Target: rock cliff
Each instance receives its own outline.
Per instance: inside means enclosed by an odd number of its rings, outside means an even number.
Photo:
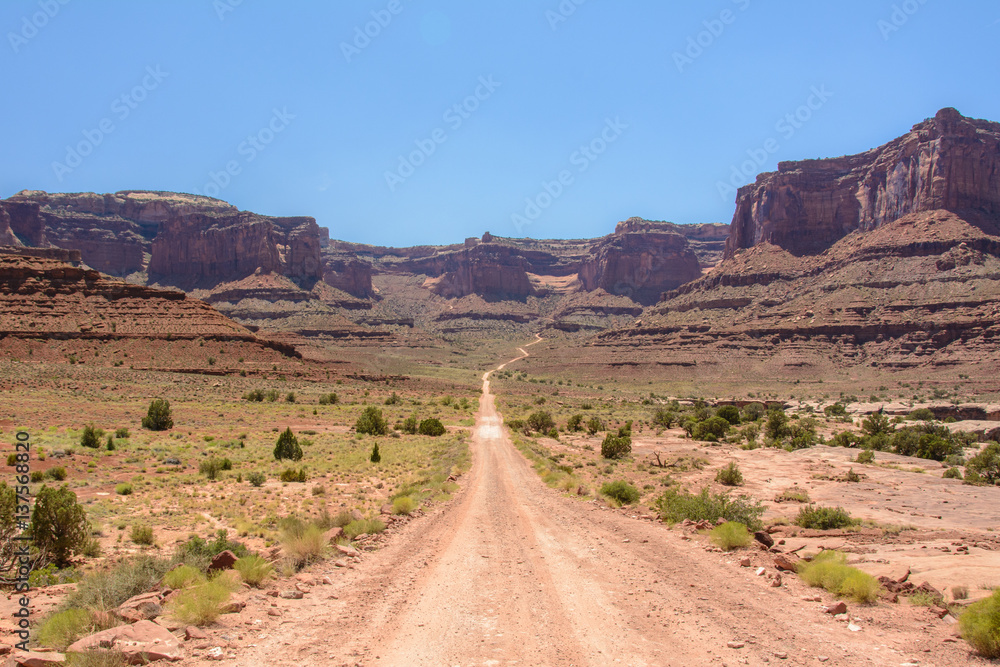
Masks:
[[[780,163],[778,172],[761,174],[753,184],[740,188],[725,257],[733,257],[738,251],[766,241],[797,255],[818,253],[853,231],[870,231],[912,213],[937,210],[972,210],[994,215],[1000,214],[1000,123],[965,118],[953,108],[939,110],[935,117],[914,126],[909,133],[883,146],[858,155],[829,159]]]

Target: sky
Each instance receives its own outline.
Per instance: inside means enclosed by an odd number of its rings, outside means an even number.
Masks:
[[[1000,121],[1000,4],[993,0],[688,1],[652,0],[143,0],[3,0],[0,9],[3,138],[0,151],[0,198],[27,189],[61,192],[159,190],[205,194],[264,215],[311,215],[337,239],[381,245],[448,244],[484,234],[539,238],[590,238],[611,233],[616,223],[633,216],[684,223],[730,222],[737,188],[783,161],[856,154],[887,142],[948,105],[971,117]]]

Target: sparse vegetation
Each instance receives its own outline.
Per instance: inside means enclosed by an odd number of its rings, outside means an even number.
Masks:
[[[960,618],[960,630],[963,638],[982,656],[992,659],[1000,658],[1000,589],[996,589],[990,597],[979,601],[969,606]]]
[[[745,482],[741,471],[736,462],[731,462],[726,466],[718,471],[715,478],[717,482],[726,486],[742,486]]]
[[[603,484],[600,488],[600,494],[606,496],[619,504],[624,505],[630,505],[638,502],[641,496],[640,492],[631,484],[623,480],[616,481]]]
[[[134,544],[149,546],[154,543],[154,532],[152,527],[143,523],[138,523],[133,525],[130,534],[130,539]]]
[[[710,539],[716,546],[725,551],[731,551],[738,548],[743,548],[747,546],[751,543],[751,537],[745,525],[737,522],[729,521],[714,528],[710,534]]]
[[[765,510],[763,505],[748,495],[732,496],[725,494],[712,494],[707,486],[696,495],[671,486],[654,503],[662,519],[669,523],[676,523],[687,519],[698,522],[702,521],[717,522],[720,518],[745,525],[750,530],[759,530],[761,526],[760,518]]]
[[[415,500],[409,496],[405,495],[396,498],[393,500],[392,507],[393,514],[400,515],[410,515],[415,510],[417,505]]]
[[[792,487],[781,492],[775,499],[776,502],[787,502],[810,503],[810,497],[807,490],[797,487]]]
[[[795,524],[805,529],[824,530],[841,529],[852,525],[857,522],[852,519],[847,511],[840,507],[834,508],[820,507],[811,505],[801,508],[795,520]]]
[[[876,601],[881,591],[881,586],[874,577],[846,564],[846,556],[836,551],[823,551],[811,561],[803,561],[799,564],[798,572],[803,581],[814,587],[821,587],[833,594],[853,600],[859,603],[872,603]]]
[[[162,399],[154,399],[150,404],[146,415],[141,422],[143,428],[153,431],[163,431],[173,429],[174,423],[170,407],[169,401]]]
[[[355,429],[357,433],[378,436],[383,436],[388,434],[388,425],[381,410],[373,406],[368,406],[363,412],[356,422]]]
[[[233,567],[240,575],[244,582],[253,587],[258,588],[270,577],[273,572],[273,567],[267,560],[256,554],[252,554],[239,559],[235,562]]]

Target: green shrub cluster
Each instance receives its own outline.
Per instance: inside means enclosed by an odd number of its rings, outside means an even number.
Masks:
[[[801,508],[795,520],[795,524],[803,528],[818,530],[830,530],[844,528],[857,523],[845,509],[839,507],[835,508],[820,507],[811,505]]]
[[[725,551],[731,551],[735,549],[747,547],[751,542],[751,537],[745,525],[741,523],[729,521],[714,528],[711,532],[710,539],[716,546]]]
[[[878,598],[882,589],[876,578],[846,564],[846,556],[836,551],[823,551],[811,561],[801,561],[798,566],[798,572],[803,581],[814,587],[820,587],[838,596],[848,598],[860,603],[874,603]]]
[[[990,597],[979,601],[970,605],[960,618],[960,630],[963,638],[981,655],[990,659],[1000,658],[1000,589],[996,589]]]
[[[334,405],[340,403],[338,393],[332,392],[330,393],[320,395],[318,401],[319,405]]]
[[[620,480],[603,484],[600,488],[600,493],[623,505],[630,505],[638,502],[641,496],[640,492],[631,484],[624,480]]]
[[[148,408],[147,414],[141,421],[142,427],[148,430],[157,431],[162,431],[172,429],[174,424],[170,407],[169,401],[162,399],[154,399],[150,404]]]
[[[379,436],[388,435],[388,425],[381,410],[373,406],[365,407],[362,415],[356,420],[355,429],[357,433]]]
[[[702,521],[717,522],[720,518],[745,525],[750,530],[759,530],[762,526],[761,517],[765,510],[764,506],[752,497],[747,495],[733,496],[726,494],[712,494],[707,486],[696,495],[683,490],[673,487],[666,490],[654,503],[662,519],[669,523],[676,523],[687,519],[698,522]]]
[[[741,471],[735,462],[730,462],[727,466],[719,470],[715,478],[717,482],[726,486],[742,486],[745,482]]]
[[[446,431],[445,427],[439,419],[435,418],[429,418],[421,421],[418,427],[417,432],[421,435],[436,437],[443,435]]]
[[[304,483],[308,479],[304,468],[300,468],[297,470],[293,468],[287,468],[280,473],[279,477],[280,481],[287,483]]]
[[[303,451],[296,437],[289,427],[279,436],[272,454],[276,460],[289,460],[298,461],[303,458]]]

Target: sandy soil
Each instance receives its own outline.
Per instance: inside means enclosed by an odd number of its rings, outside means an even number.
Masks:
[[[737,561],[749,553],[755,565],[769,566],[770,555],[757,551],[736,555],[708,551],[702,541],[623,512],[565,498],[545,486],[509,441],[495,407],[487,372],[473,439],[474,463],[460,493],[441,510],[410,522],[382,549],[338,569],[327,562],[312,573],[320,582],[300,601],[257,595],[242,614],[226,617],[212,635],[228,640],[228,665],[379,665],[383,666],[562,665],[761,665],[767,663],[806,665],[951,665],[988,664],[973,657],[964,643],[953,639],[954,629],[922,608],[882,604],[869,607],[850,605],[849,614],[859,631],[823,612],[831,598],[787,575],[780,588]],[[197,653],[183,664],[202,664]]]

